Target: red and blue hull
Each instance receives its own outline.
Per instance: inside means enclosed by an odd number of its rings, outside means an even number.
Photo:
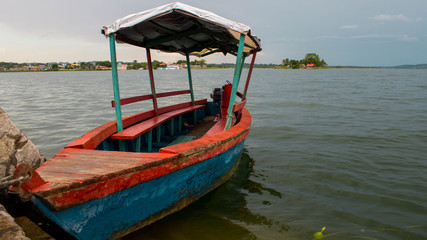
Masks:
[[[38,198],[33,198],[33,202],[44,214],[77,239],[106,239],[119,237],[147,225],[183,208],[217,187],[229,178],[235,172],[243,147],[244,140],[225,152],[203,161],[180,170],[106,196],[60,211],[53,210],[43,201]]]

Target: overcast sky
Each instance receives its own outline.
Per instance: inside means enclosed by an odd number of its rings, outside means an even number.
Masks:
[[[315,52],[330,65],[386,66],[427,63],[427,0],[306,0],[302,1],[276,0],[182,0],[181,2],[206,10],[211,11],[223,17],[251,26],[252,30],[261,40],[263,51],[258,55],[257,62],[280,64],[283,58],[302,59],[306,53]],[[100,32],[101,28],[128,14],[145,10],[172,2],[160,0],[75,0],[71,1],[55,0],[2,0],[0,6],[0,61],[13,62],[40,62],[109,60],[108,42]],[[118,61],[145,61],[145,51],[134,47],[118,46]],[[168,56],[155,52],[152,58],[166,62],[184,59],[181,55]],[[206,57],[207,62],[218,62],[218,57]],[[232,62],[231,58],[225,61]]]

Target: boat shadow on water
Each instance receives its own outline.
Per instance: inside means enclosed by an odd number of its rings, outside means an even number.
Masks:
[[[273,189],[268,188],[257,182],[251,180],[251,176],[256,175],[253,168],[255,163],[254,159],[250,157],[248,150],[244,147],[240,160],[238,168],[232,178],[221,186],[186,208],[140,230],[132,233],[122,238],[127,240],[146,239],[258,239],[256,233],[251,231],[252,227],[267,228],[272,231],[281,232],[289,231],[290,227],[284,225],[277,221],[268,218],[252,211],[248,206],[247,196],[251,194],[257,194],[261,195],[266,192],[275,197],[282,198],[281,194]],[[264,201],[263,205],[269,205],[269,201]]]

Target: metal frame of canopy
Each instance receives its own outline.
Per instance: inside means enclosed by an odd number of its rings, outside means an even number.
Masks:
[[[190,54],[196,54],[198,56],[206,56],[218,52],[229,53],[236,56],[236,61],[229,104],[227,111],[227,117],[225,131],[231,127],[233,116],[233,106],[235,102],[245,59],[248,55],[253,54],[243,95],[242,100],[246,98],[247,91],[251,76],[256,56],[256,52],[261,50],[259,40],[250,34],[250,28],[244,25],[228,20],[209,12],[195,8],[179,3],[173,3],[151,10],[131,15],[117,21],[112,25],[103,29],[103,33],[110,38],[110,54],[112,65],[112,74],[114,98],[118,132],[123,130],[118,73],[117,68],[116,41],[123,42],[133,45],[146,48],[148,66],[154,113],[158,116],[158,110],[154,77],[152,65],[150,49],[159,49],[168,52],[172,52],[174,43],[179,48],[174,51],[186,55],[188,78],[192,105],[195,105],[192,79],[190,63]],[[179,29],[182,31],[174,31],[169,28],[177,22],[172,23],[165,20],[168,14],[180,14],[193,26],[189,29]],[[153,38],[145,38],[146,33],[141,31],[140,27],[148,27],[150,32],[154,30],[150,28],[156,28],[164,34]],[[205,42],[200,42],[193,38],[199,34],[198,30],[206,38],[211,40]],[[188,42],[182,43],[183,39],[189,39],[195,43],[195,46],[187,47]],[[167,25],[161,25],[153,21],[158,19]],[[142,40],[139,42],[134,41],[135,36],[140,36]],[[214,27],[214,29],[203,29],[201,25],[207,26]],[[200,54],[200,49],[204,49],[202,54]],[[118,144],[123,147],[123,142]],[[213,21],[218,19],[218,23]],[[236,35],[240,33],[240,37]]]
[[[236,59],[236,63],[233,77],[232,88],[229,105],[227,112],[227,119],[225,129],[226,130],[231,127],[233,106],[236,98],[237,90],[239,85],[244,63],[246,56],[243,52],[245,34],[241,33]],[[114,33],[109,35],[110,41],[110,54],[112,66],[112,72],[113,88],[115,105],[115,109],[118,131],[123,131],[122,114],[120,100],[119,80],[118,75],[116,49],[115,38]],[[153,108],[156,115],[158,115],[157,108],[158,110],[157,102],[155,84],[152,64],[151,57],[150,48],[146,48],[147,61],[150,81],[151,91],[153,98]],[[189,53],[186,53],[188,79],[190,91],[191,101],[194,107],[194,96],[192,79]],[[256,50],[253,55],[247,78],[243,95],[244,99],[246,96],[250,80],[256,56]]]

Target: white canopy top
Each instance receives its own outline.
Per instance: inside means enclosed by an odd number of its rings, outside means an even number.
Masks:
[[[259,39],[252,35],[249,26],[226,19],[211,12],[196,8],[179,2],[176,2],[130,15],[117,20],[113,24],[103,28],[102,33],[107,37],[114,33],[118,42],[123,42],[142,47],[156,49],[168,52],[178,52],[184,54],[188,53],[197,56],[201,56],[215,52],[219,52],[235,54],[237,52],[238,42],[241,33],[245,35],[245,45],[244,52],[248,55],[254,51],[261,51]]]

